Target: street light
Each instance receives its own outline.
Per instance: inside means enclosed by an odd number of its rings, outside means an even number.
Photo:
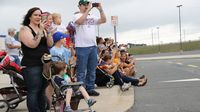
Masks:
[[[182,5],[178,5],[177,7],[179,10],[179,24],[180,38],[180,52],[181,54],[183,50],[182,49],[182,39],[181,26],[181,9]]]
[[[97,27],[98,33],[98,37],[100,37],[99,24]]]
[[[157,27],[157,31],[158,41],[158,50],[160,54],[160,44],[159,31],[159,27]]]
[[[152,46],[154,44],[153,39],[153,29],[151,29],[151,33],[152,39]]]

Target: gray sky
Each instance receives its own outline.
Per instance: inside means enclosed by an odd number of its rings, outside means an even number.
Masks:
[[[183,41],[188,40],[200,39],[200,0],[92,0],[95,2],[101,2],[103,6],[104,11],[107,17],[107,23],[100,26],[100,36],[105,37],[114,37],[113,28],[111,24],[111,16],[114,15],[118,16],[119,22],[117,29],[117,40],[121,43],[141,43],[152,44],[152,30],[154,39],[153,43],[156,44],[158,43],[158,30],[155,28],[159,27],[160,41],[162,43],[176,42],[179,41],[178,11],[177,5],[182,4],[181,10],[182,24],[182,37]],[[19,29],[23,17],[29,9],[36,6],[41,8],[44,11],[53,12],[57,12],[61,13],[62,17],[63,24],[67,24],[72,19],[74,11],[78,11],[77,4],[79,0],[0,0],[0,23],[0,34],[7,34],[7,27],[14,27]],[[93,9],[91,13],[97,15],[99,14],[97,10]]]

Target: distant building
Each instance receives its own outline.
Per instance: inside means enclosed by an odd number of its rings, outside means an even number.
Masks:
[[[5,38],[7,36],[5,35],[0,35],[0,38]]]
[[[132,48],[138,46],[148,46],[145,44],[138,44],[128,43],[127,46],[128,48]]]

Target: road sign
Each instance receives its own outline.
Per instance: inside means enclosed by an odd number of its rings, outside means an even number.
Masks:
[[[117,26],[118,24],[118,16],[111,16],[111,23],[113,26]]]

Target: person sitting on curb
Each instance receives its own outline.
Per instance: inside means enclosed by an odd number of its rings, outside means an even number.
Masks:
[[[122,70],[124,74],[128,76],[134,76],[135,74],[135,62],[133,58],[132,58],[128,60],[128,57],[126,52],[121,52],[120,60],[121,62],[120,66],[121,70],[121,72]]]
[[[123,74],[119,71],[119,64],[113,64],[112,59],[113,58],[109,55],[105,55],[103,58],[103,61],[105,62],[102,62],[105,67],[104,68],[104,72],[105,70],[108,74],[112,74],[114,76],[115,80],[115,84],[117,84],[121,86],[121,88],[123,91],[129,88],[130,87],[123,84],[130,83],[132,84],[130,85],[141,87],[141,86],[145,86],[147,82],[147,78],[144,76],[140,77],[139,79],[133,78],[130,77]]]

